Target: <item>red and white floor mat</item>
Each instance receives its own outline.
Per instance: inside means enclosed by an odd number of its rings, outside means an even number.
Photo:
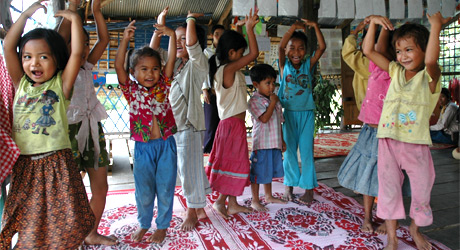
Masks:
[[[195,230],[188,232],[183,232],[179,228],[185,213],[185,199],[180,188],[176,188],[173,218],[165,241],[161,244],[135,243],[130,240],[130,236],[137,228],[137,210],[135,205],[134,190],[113,191],[109,192],[106,209],[100,224],[99,232],[105,235],[111,234],[117,236],[121,242],[117,245],[112,247],[104,246],[85,246],[84,249],[217,249],[221,250],[256,249],[325,249],[329,250],[340,249],[382,249],[386,244],[386,237],[375,234],[362,233],[359,229],[363,218],[363,207],[353,199],[345,196],[320,183],[319,187],[315,189],[314,201],[312,205],[308,207],[297,202],[290,202],[286,204],[268,204],[269,211],[235,215],[229,220],[225,220],[218,216],[211,205],[217,197],[216,192],[208,197],[208,204],[205,208],[208,218],[199,222]],[[400,228],[397,232],[400,242],[399,250],[416,248],[410,236],[407,228]],[[249,206],[251,199],[249,186],[242,196],[237,198],[239,203]],[[277,196],[281,196],[285,188],[280,181],[273,181],[273,193]],[[433,245],[433,249],[449,249],[437,241],[430,240]],[[295,188],[294,192],[298,197],[303,190]],[[153,231],[156,223],[152,222],[153,227],[146,235],[150,235]]]

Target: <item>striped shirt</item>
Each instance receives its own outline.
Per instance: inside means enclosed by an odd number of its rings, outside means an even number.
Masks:
[[[264,123],[259,120],[259,117],[265,113],[271,101],[266,97],[262,95],[257,92],[255,92],[248,102],[248,110],[252,117],[253,127],[252,133],[253,143],[253,151],[261,149],[282,149],[282,127],[281,123],[285,121],[282,114],[282,108],[280,102],[276,103],[275,109],[271,117],[267,123]]]

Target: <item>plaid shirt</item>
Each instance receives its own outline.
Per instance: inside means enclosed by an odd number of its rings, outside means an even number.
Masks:
[[[20,151],[15,142],[14,142],[11,137],[13,116],[12,118],[12,112],[14,92],[14,87],[11,79],[3,62],[3,56],[0,55],[0,91],[1,95],[0,102],[0,185],[10,173],[11,175],[12,168],[20,154]]]
[[[255,92],[248,102],[248,110],[252,116],[253,128],[252,132],[253,144],[253,151],[261,149],[282,149],[282,127],[281,123],[285,121],[282,114],[282,108],[280,102],[276,103],[275,109],[271,117],[267,123],[264,123],[259,120],[260,116],[265,113],[270,103],[270,100],[257,92]]]
[[[159,82],[154,86],[150,88],[144,87],[136,82],[129,79],[127,83],[121,84],[121,89],[130,106],[130,123],[131,139],[135,141],[148,142],[151,134],[150,127],[151,129],[154,114],[160,129],[161,136],[165,140],[170,136],[177,132],[177,128],[168,96],[171,85],[171,79],[164,76],[164,72],[162,72]]]

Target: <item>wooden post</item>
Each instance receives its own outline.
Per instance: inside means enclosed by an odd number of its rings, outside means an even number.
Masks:
[[[318,13],[319,5],[316,0],[299,0],[302,5],[300,13],[300,18],[304,18],[313,21],[317,22],[318,20]],[[314,29],[306,29],[306,34],[309,39],[307,50],[310,55],[317,49],[317,40],[316,35]]]

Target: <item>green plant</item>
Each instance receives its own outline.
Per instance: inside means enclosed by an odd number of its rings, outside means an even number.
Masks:
[[[318,80],[316,85],[313,90],[313,97],[315,101],[316,108],[315,113],[315,134],[321,129],[329,125],[333,125],[340,126],[340,119],[343,114],[343,110],[342,106],[339,102],[339,93],[335,84],[329,82],[329,80],[325,80],[320,76],[317,77]]]

